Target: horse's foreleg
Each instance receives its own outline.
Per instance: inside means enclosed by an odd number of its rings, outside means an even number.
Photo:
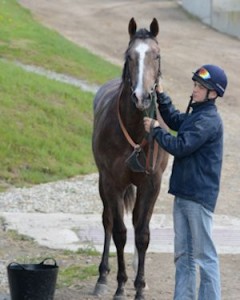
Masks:
[[[146,253],[149,243],[149,237],[150,235],[148,226],[144,228],[144,232],[141,228],[139,231],[136,227],[135,234],[135,242],[138,254],[138,261],[137,274],[135,279],[134,284],[136,291],[136,293],[135,300],[141,300],[145,299],[144,296],[144,291],[146,287],[145,276],[145,259]]]
[[[158,193],[158,189],[146,188],[142,189],[138,189],[137,194],[137,199],[133,213],[133,223],[135,231],[135,245],[137,249],[138,255],[138,259],[137,274],[134,283],[135,288],[136,292],[135,300],[141,300],[145,299],[144,296],[144,291],[146,287],[145,276],[145,262],[146,252],[149,245],[150,237],[150,232],[149,225],[153,210],[154,204],[156,200]]]
[[[105,235],[104,242],[104,247],[102,255],[101,262],[99,266],[99,277],[96,284],[94,292],[94,294],[99,296],[107,293],[107,277],[110,271],[109,262],[109,252],[111,239],[112,227],[111,223],[112,224],[106,215],[105,211],[103,214],[103,223]]]
[[[101,262],[99,266],[99,277],[96,284],[94,292],[94,295],[100,296],[106,294],[108,290],[107,287],[107,277],[110,270],[108,262],[108,258],[109,254],[108,246],[109,242],[107,241],[111,239],[111,236],[105,235],[104,250],[102,256]]]
[[[137,276],[138,266],[138,260],[139,262],[138,255],[138,251],[135,245],[134,250],[134,252],[132,264],[132,267],[134,271],[135,277]],[[145,290],[148,290],[148,286],[146,282],[145,283]]]
[[[125,298],[125,282],[126,284],[128,278],[126,272],[125,260],[124,255],[124,249],[126,242],[127,236],[127,232],[125,224],[123,222],[123,215],[121,214],[116,217],[114,221],[113,232],[113,239],[116,246],[117,252],[118,266],[118,270],[117,277],[118,285],[114,298],[114,300],[124,300]]]

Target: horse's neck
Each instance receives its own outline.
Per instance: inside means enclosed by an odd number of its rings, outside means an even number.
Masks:
[[[137,142],[141,142],[141,141],[145,135],[145,132],[143,124],[143,112],[139,111],[136,107],[131,98],[131,90],[128,88],[123,88],[122,91],[119,101],[119,109],[121,118],[124,125],[129,135]]]

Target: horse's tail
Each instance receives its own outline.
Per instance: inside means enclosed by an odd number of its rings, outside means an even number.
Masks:
[[[126,211],[127,212],[132,211],[135,203],[135,191],[133,185],[129,185],[126,190],[124,196],[124,204]]]

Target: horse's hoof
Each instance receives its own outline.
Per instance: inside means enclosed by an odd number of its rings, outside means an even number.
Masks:
[[[95,296],[99,296],[106,295],[108,291],[107,285],[105,284],[103,284],[97,283],[95,287],[93,295],[94,294]]]
[[[146,282],[144,289],[144,291],[148,291],[149,289],[148,285],[147,284]]]
[[[142,294],[141,296],[136,296],[134,300],[145,300],[145,298]]]
[[[126,300],[127,298],[126,299],[125,295],[115,295],[113,299],[114,300]]]
[[[114,296],[113,300],[125,300],[127,299],[125,295],[125,292],[123,287],[119,287],[116,292]]]
[[[135,296],[134,300],[145,300],[145,298],[143,294],[141,293],[142,294],[138,293],[135,295]]]

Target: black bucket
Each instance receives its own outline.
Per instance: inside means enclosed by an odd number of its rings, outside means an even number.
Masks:
[[[53,300],[54,296],[57,278],[58,271],[58,267],[55,259],[51,258],[45,258],[41,263],[37,264],[21,264],[13,262],[7,266],[9,286],[10,290],[11,300]],[[53,260],[54,264],[45,264],[45,261],[50,259]]]

